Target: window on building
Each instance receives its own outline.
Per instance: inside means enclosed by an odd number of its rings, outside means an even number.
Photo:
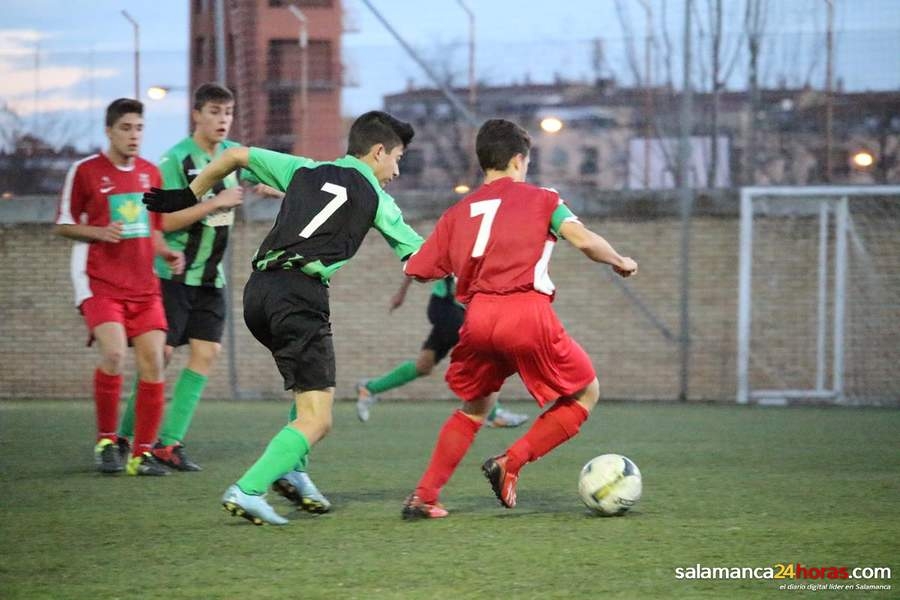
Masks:
[[[404,153],[399,166],[401,174],[410,175],[419,175],[424,171],[425,165],[425,151],[421,148],[409,148]]]
[[[269,7],[285,7],[291,4],[297,5],[299,7],[331,7],[333,4],[333,0],[269,0]]]
[[[564,168],[568,166],[569,162],[569,155],[567,151],[560,146],[556,146],[551,150],[550,157],[550,163],[553,167],[560,168]]]
[[[529,154],[530,159],[529,162],[529,167],[528,171],[529,175],[539,176],[541,172],[540,168],[541,164],[541,152],[539,147],[534,146],[530,149]]]
[[[308,61],[310,71],[308,78],[310,85],[331,85],[333,81],[332,54],[332,46],[330,41],[326,40],[310,40],[308,47],[309,54]]]
[[[268,66],[267,79],[272,82],[278,82],[299,84],[302,79],[303,59],[303,53],[296,38],[288,39],[274,39],[269,41]],[[307,80],[311,87],[319,87],[333,84],[332,51],[331,42],[326,40],[310,40],[307,47],[308,54],[307,61],[309,69]]]
[[[581,148],[581,159],[579,167],[579,173],[582,175],[596,175],[599,171],[599,150],[595,147],[588,147],[586,146]]]
[[[194,50],[193,54],[194,58],[193,62],[195,66],[204,66],[206,63],[207,50],[206,49],[206,38],[199,36],[194,39]]]
[[[266,125],[266,135],[289,135],[293,133],[292,105],[293,101],[293,92],[289,90],[273,90],[268,93],[268,107]]]

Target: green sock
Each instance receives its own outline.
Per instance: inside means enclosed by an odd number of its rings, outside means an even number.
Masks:
[[[130,393],[127,399],[126,406],[122,416],[120,425],[118,431],[118,436],[130,439],[134,436],[135,408],[136,396],[138,381],[138,377],[136,376]]]
[[[186,367],[181,373],[174,387],[172,399],[166,411],[165,418],[160,429],[160,440],[165,445],[172,445],[183,441],[188,429],[208,378]]]
[[[499,401],[497,401],[492,409],[492,410],[487,418],[487,421],[491,421],[495,418],[497,413],[500,409],[501,407]]]
[[[366,388],[373,394],[377,394],[399,387],[416,379],[421,375],[418,372],[414,361],[407,361],[400,364],[391,371],[381,377],[372,380],[367,383]]]
[[[303,455],[294,468],[294,470],[305,472],[307,471],[309,459],[309,452],[308,454]],[[297,419],[297,411],[296,404],[295,402],[291,404],[291,408],[289,414],[289,424]]]
[[[258,495],[265,493],[270,485],[279,477],[293,468],[303,456],[309,453],[310,445],[305,435],[293,427],[287,426],[273,437],[263,454],[246,472],[237,482],[238,486],[244,493]]]

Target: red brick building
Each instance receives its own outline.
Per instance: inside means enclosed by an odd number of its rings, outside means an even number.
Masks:
[[[340,116],[342,63],[341,58],[342,10],[341,0],[225,0],[227,85],[236,93],[238,109],[232,137],[242,142],[319,159],[332,159],[345,150]],[[192,0],[190,20],[190,85],[193,90],[201,83],[216,80],[215,0]],[[305,56],[299,41],[301,21],[288,6],[295,5],[307,20],[308,43]]]

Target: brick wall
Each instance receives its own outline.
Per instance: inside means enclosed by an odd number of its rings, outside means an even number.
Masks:
[[[648,318],[624,293],[606,268],[590,262],[565,242],[557,245],[550,271],[558,290],[555,308],[568,329],[596,361],[603,397],[627,399],[675,399],[679,391],[680,238],[681,224],[671,203],[664,198],[655,200],[656,210],[634,211],[635,202],[623,202],[627,210],[611,211],[586,203],[576,206],[577,213],[603,215],[585,219],[586,223],[640,262],[640,274],[626,283],[657,321]],[[97,350],[86,348],[87,331],[73,305],[69,269],[70,242],[53,236],[46,216],[34,219],[30,208],[18,222],[0,207],[0,271],[0,398],[88,398]],[[400,265],[377,232],[368,236],[358,255],[336,275],[331,290],[338,373],[337,397],[351,397],[357,379],[379,375],[403,360],[414,359],[429,329],[425,312],[430,286],[413,284],[405,305],[389,316],[387,303],[402,280]],[[788,385],[799,374],[798,384],[809,386],[814,369],[814,339],[817,229],[815,223],[799,221],[786,231],[781,221],[758,221],[755,248],[769,248],[769,265],[761,259],[754,271],[753,360],[750,373],[754,389]],[[735,396],[738,230],[735,198],[727,195],[717,199],[698,198],[698,214],[691,223],[691,316],[690,399],[732,401]],[[857,315],[872,312],[878,302],[883,314],[896,314],[896,298],[900,297],[900,243],[894,218],[877,220],[866,228],[877,235],[878,264],[851,267],[848,318],[868,326],[850,339],[847,361],[848,382],[863,387],[876,380],[885,389],[900,388],[895,366],[900,337],[900,319],[867,322]],[[249,259],[270,226],[273,207],[262,204],[245,208],[250,222],[239,222],[233,231],[236,365],[237,386],[244,398],[283,396],[282,382],[267,351],[250,336],[241,317],[241,292],[249,272]],[[387,399],[451,398],[443,382],[444,362],[433,375],[386,394]],[[207,397],[231,398],[225,349],[209,383]],[[424,235],[432,229],[434,218],[419,219],[425,199],[409,205],[410,222]],[[502,391],[507,398],[528,396],[516,377]],[[183,365],[187,349],[181,349],[167,372],[171,381]]]
[[[96,350],[84,347],[88,334],[73,304],[69,270],[70,242],[53,236],[49,224],[0,225],[0,397],[89,397]],[[559,291],[555,306],[566,326],[593,357],[600,372],[604,396],[620,398],[673,398],[678,394],[678,348],[645,319],[610,280],[606,269],[590,262],[566,244],[558,244],[550,270]],[[338,368],[338,397],[349,397],[358,378],[377,375],[403,360],[414,358],[429,329],[425,311],[430,287],[414,284],[404,306],[389,316],[387,303],[402,279],[400,266],[377,232],[371,234],[353,261],[339,272],[332,285],[332,312]],[[723,398],[734,396],[734,351],[737,227],[734,219],[704,218],[694,223],[694,333],[693,392],[696,398]],[[673,333],[678,329],[678,245],[680,230],[677,219],[665,218],[634,223],[612,220],[588,223],[641,261],[641,273],[628,284]],[[283,395],[281,380],[267,351],[248,334],[241,317],[241,291],[249,273],[249,258],[270,226],[268,222],[239,223],[233,234],[237,375],[239,388],[250,398]],[[451,397],[442,380],[444,363],[434,375],[386,395],[395,398]],[[230,397],[225,350],[208,387],[208,397]],[[510,380],[503,393],[511,398],[527,396],[518,380]],[[168,371],[171,380],[183,365],[185,349],[180,349]],[[424,235],[431,229],[433,220],[412,223]]]

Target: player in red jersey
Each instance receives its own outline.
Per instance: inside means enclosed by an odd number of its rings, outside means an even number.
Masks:
[[[93,340],[98,341],[101,357],[94,374],[94,393],[98,434],[94,453],[98,470],[103,473],[116,473],[123,470],[116,432],[121,391],[123,362],[129,342],[134,346],[139,380],[136,407],[135,443],[126,470],[129,475],[164,475],[169,472],[152,457],[150,450],[156,438],[164,404],[163,351],[167,326],[160,293],[160,285],[153,268],[154,256],[158,254],[177,272],[184,268],[184,254],[168,249],[161,236],[161,216],[148,212],[142,202],[143,192],[162,184],[157,166],[137,156],[143,134],[143,105],[139,101],[122,98],[111,103],[106,110],[106,134],[109,140],[108,151],[79,160],[69,169],[61,196],[55,231],[58,235],[75,240],[70,267],[77,305],[84,318]]]
[[[516,372],[540,406],[551,405],[504,454],[488,459],[481,467],[500,503],[509,509],[516,505],[516,485],[520,469],[575,435],[599,399],[599,385],[589,355],[566,333],[551,306],[555,288],[548,275],[549,260],[557,237],[566,239],[593,261],[609,264],[623,278],[638,272],[635,260],[619,255],[605,239],[583,226],[554,191],[524,183],[528,168],[531,139],[525,130],[508,120],[488,120],[477,133],[476,152],[485,176],[484,184],[445,212],[422,247],[405,265],[406,274],[420,280],[434,280],[454,273],[458,278],[456,298],[468,307],[446,377],[450,389],[463,400],[462,408],[454,412],[441,429],[427,469],[404,504],[402,514],[405,519],[446,517],[448,513],[439,502],[440,492],[471,445],[505,379]]]

